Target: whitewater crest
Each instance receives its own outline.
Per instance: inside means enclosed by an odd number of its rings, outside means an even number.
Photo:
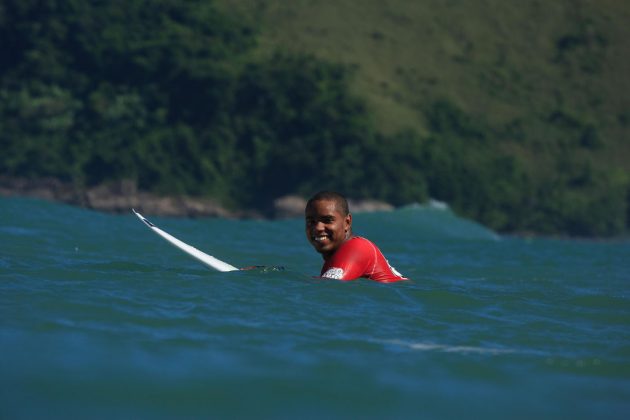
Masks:
[[[428,342],[413,342],[401,340],[377,340],[375,341],[384,344],[407,348],[416,351],[433,351],[449,353],[472,354],[497,355],[515,353],[516,351],[512,349],[506,348],[481,347],[475,346],[463,346],[439,344]]]

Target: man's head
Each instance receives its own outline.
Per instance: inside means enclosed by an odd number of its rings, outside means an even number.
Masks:
[[[332,255],[346,239],[351,236],[352,217],[349,211],[347,200],[339,193],[328,191],[323,191],[314,195],[307,203],[305,210],[306,232],[307,238],[317,252],[321,253],[325,257]]]

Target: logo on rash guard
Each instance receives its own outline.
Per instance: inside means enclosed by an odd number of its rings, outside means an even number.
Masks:
[[[344,273],[343,269],[334,267],[327,269],[327,271],[322,275],[323,278],[338,279],[342,279],[344,274]]]

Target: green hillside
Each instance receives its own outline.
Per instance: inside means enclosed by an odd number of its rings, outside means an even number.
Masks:
[[[630,3],[611,0],[596,1],[564,0],[554,2],[483,0],[461,2],[392,0],[387,2],[366,0],[310,1],[220,0],[221,6],[254,18],[262,27],[258,53],[265,54],[280,48],[292,52],[313,54],[320,58],[345,64],[357,70],[353,90],[369,101],[380,130],[391,133],[410,126],[425,135],[431,132],[425,113],[436,101],[447,100],[463,112],[506,132],[505,140],[512,142],[511,149],[524,141],[571,146],[571,139],[560,139],[567,125],[574,125],[573,130],[591,139],[583,139],[584,143],[606,143],[606,152],[599,153],[609,159],[609,163],[630,168],[630,142],[626,141],[630,114],[630,42]],[[580,133],[579,129],[596,133]]]
[[[568,208],[577,200],[587,201],[596,189],[603,189],[596,200],[618,201],[613,214],[599,213],[596,217],[623,220],[628,201],[628,176],[630,169],[630,94],[630,3],[607,0],[595,2],[566,0],[553,2],[485,0],[461,2],[395,0],[391,1],[290,1],[222,0],[219,4],[255,18],[262,26],[259,55],[281,48],[293,52],[308,53],[323,59],[346,64],[356,71],[352,90],[365,99],[380,131],[391,134],[408,128],[424,136],[436,135],[435,109],[444,104],[461,118],[478,126],[487,139],[484,145],[462,145],[463,149],[494,148],[516,159],[533,186],[573,185],[572,191],[529,191],[522,205],[537,207],[552,196],[565,195],[565,203],[558,203],[545,211],[545,216],[528,221],[526,229],[543,230],[549,218],[575,217]],[[459,210],[480,219],[485,218],[466,207]],[[458,200],[436,191],[442,198]],[[505,216],[528,217],[511,213]]]
[[[39,0],[5,0],[0,3],[0,36],[4,47],[0,59],[0,175],[32,178],[53,177],[83,188],[128,179],[147,192],[214,197],[228,207],[267,211],[275,198],[288,194],[308,195],[321,188],[335,188],[354,198],[376,198],[400,205],[434,198],[448,202],[456,212],[500,231],[607,237],[627,233],[630,217],[629,67],[630,7],[621,2],[603,1],[509,2],[379,1],[137,0],[98,2]]]

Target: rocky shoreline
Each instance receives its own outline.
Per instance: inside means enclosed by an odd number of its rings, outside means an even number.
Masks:
[[[61,202],[72,205],[104,212],[118,214],[129,213],[132,207],[146,215],[196,218],[203,217],[213,217],[237,219],[274,219],[302,217],[306,201],[303,197],[291,195],[275,199],[270,215],[257,210],[229,210],[216,201],[208,198],[184,196],[162,196],[139,190],[134,182],[129,180],[105,184],[89,188],[83,188],[52,178],[29,179],[0,176],[0,196],[23,196]],[[374,200],[349,201],[352,212],[390,211],[395,208],[390,204]]]

